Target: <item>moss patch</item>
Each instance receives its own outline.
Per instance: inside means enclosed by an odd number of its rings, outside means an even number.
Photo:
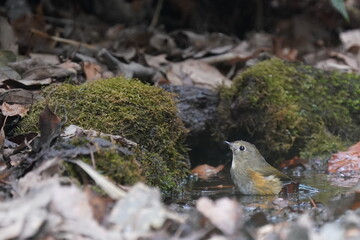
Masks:
[[[143,170],[144,175],[150,184],[158,186],[165,190],[173,189],[177,187],[180,180],[189,173],[186,161],[186,150],[183,144],[186,135],[186,131],[181,121],[177,116],[177,110],[171,95],[160,88],[146,85],[138,81],[118,77],[109,79],[100,80],[78,86],[68,84],[44,89],[44,93],[51,108],[61,117],[67,117],[67,124],[74,124],[87,129],[94,129],[106,133],[121,135],[138,143],[141,149],[137,150],[137,158]],[[45,99],[33,106],[31,114],[24,118],[19,127],[18,133],[37,130],[38,114],[45,106]]]
[[[275,161],[296,155],[300,155],[308,158],[315,155],[326,155],[337,150],[349,141],[356,141],[360,133],[360,101],[359,97],[360,91],[360,77],[353,74],[347,74],[335,72],[325,72],[305,65],[290,63],[274,58],[260,63],[248,69],[235,79],[232,87],[221,89],[221,103],[219,109],[221,118],[217,127],[218,136],[224,138],[228,135],[232,138],[243,138],[253,141],[267,157]]]
[[[57,142],[53,148],[49,150],[50,156],[52,151],[56,151],[53,155],[60,155],[65,160],[75,160],[79,159],[94,167],[99,172],[105,175],[110,176],[112,180],[120,184],[127,185],[131,185],[139,181],[144,180],[141,167],[134,153],[128,149],[117,145],[105,139],[90,137],[75,137],[71,139],[63,139]],[[75,165],[71,163],[65,163],[65,170],[64,174],[70,176],[74,177],[78,176]],[[80,174],[80,181],[82,176]]]

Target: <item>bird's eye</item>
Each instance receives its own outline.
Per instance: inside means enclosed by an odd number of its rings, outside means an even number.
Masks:
[[[240,151],[245,151],[246,148],[245,147],[241,145],[239,148]]]

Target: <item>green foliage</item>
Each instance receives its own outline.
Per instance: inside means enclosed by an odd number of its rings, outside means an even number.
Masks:
[[[349,17],[348,13],[346,9],[345,3],[344,1],[346,0],[331,0],[331,3],[334,8],[347,20],[345,21],[349,21]]]
[[[360,133],[359,95],[360,91],[360,77],[352,74],[344,74],[336,72],[326,72],[304,65],[287,63],[275,58],[270,60],[264,61],[255,66],[250,68],[234,79],[234,85],[230,88],[222,88],[221,93],[222,102],[219,107],[221,118],[218,128],[218,134],[223,137],[230,134],[233,138],[250,138],[268,158],[274,161],[300,154],[309,158],[313,154],[326,156],[331,152],[336,150],[340,146],[339,142],[350,141],[356,141]],[[318,143],[325,140],[329,142]]]
[[[180,180],[188,174],[188,167],[186,163],[186,150],[183,144],[186,132],[181,121],[177,116],[177,109],[171,94],[157,87],[146,85],[138,81],[118,77],[109,79],[100,80],[78,86],[66,84],[56,87],[51,87],[44,89],[44,95],[52,109],[56,109],[56,113],[62,117],[67,117],[67,124],[74,124],[87,129],[94,129],[106,133],[121,135],[138,143],[141,148],[138,153],[137,158],[149,183],[160,187],[165,190],[176,189]],[[45,105],[45,99],[33,106],[31,114],[25,118],[19,127],[18,133],[37,130],[38,115]],[[156,160],[149,161],[156,154]],[[147,152],[142,154],[139,152]]]

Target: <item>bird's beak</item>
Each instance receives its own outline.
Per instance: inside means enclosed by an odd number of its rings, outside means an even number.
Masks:
[[[230,148],[232,144],[232,143],[227,141],[224,141],[224,143],[226,143]]]

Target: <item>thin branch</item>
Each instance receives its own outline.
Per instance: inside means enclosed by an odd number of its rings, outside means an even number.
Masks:
[[[158,22],[161,11],[163,4],[163,0],[158,0],[157,3],[155,11],[151,22],[149,26],[149,30],[153,30],[157,24]]]
[[[31,28],[30,30],[31,32],[32,33],[44,38],[49,39],[54,41],[68,44],[76,46],[80,46],[93,50],[97,50],[99,49],[95,46],[85,43],[73,40],[63,38],[49,35],[47,33],[40,31],[36,29]]]

